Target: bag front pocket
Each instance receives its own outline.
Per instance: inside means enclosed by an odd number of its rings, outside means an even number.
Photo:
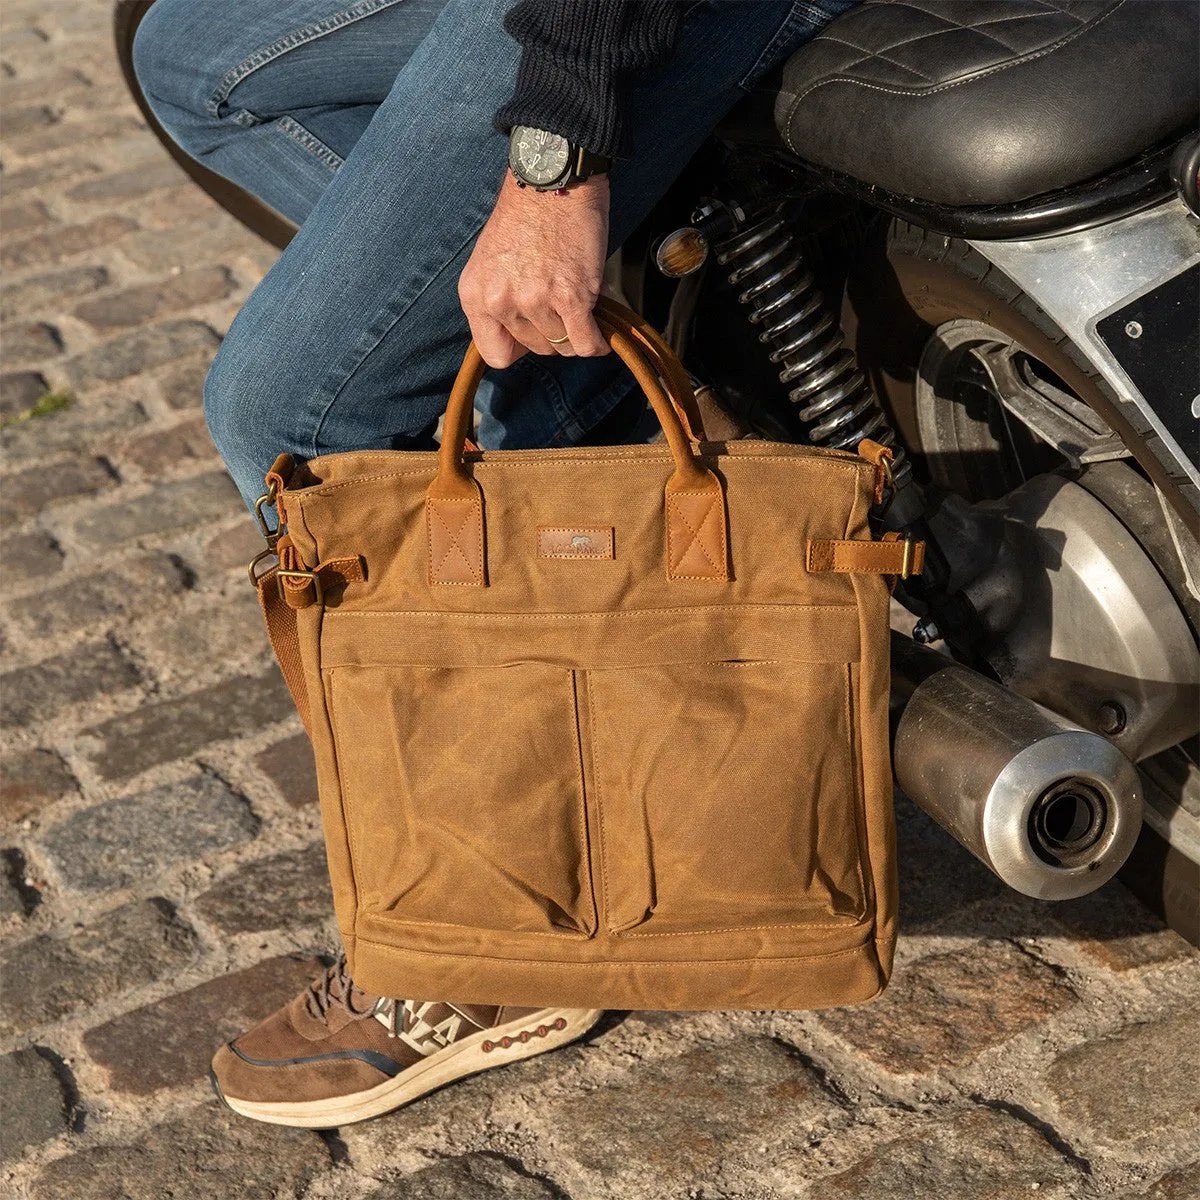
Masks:
[[[631,936],[810,925],[851,924],[861,920],[866,908],[858,818],[860,784],[851,715],[850,666],[845,663],[743,661],[688,663],[588,672],[587,681],[594,794],[599,817],[607,928],[613,933],[632,931]]]
[[[580,936],[595,933],[596,917],[588,861],[573,671],[532,662],[489,667],[339,666],[326,673],[359,908],[403,921]]]

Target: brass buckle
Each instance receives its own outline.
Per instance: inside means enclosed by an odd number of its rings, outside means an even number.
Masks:
[[[916,543],[911,534],[906,534],[903,540],[903,548],[901,568],[899,575],[900,580],[906,580],[913,575],[913,566],[915,559],[915,549]]]
[[[313,584],[315,595],[315,603],[320,604],[323,600],[323,591],[319,577],[315,571],[309,570],[291,570],[280,568],[277,572],[276,576],[281,598],[284,598],[283,579],[288,578],[295,578],[308,580]]]
[[[273,547],[268,547],[257,554],[250,562],[247,567],[248,574],[251,584],[257,588],[262,577],[257,571],[257,567],[264,559],[275,556],[275,551]],[[262,573],[264,576],[267,572]]]
[[[254,508],[256,520],[270,550],[274,550],[280,532],[278,528],[271,529],[267,523],[263,510],[268,506],[274,506],[277,496],[277,485],[272,481],[267,492],[256,500]]]

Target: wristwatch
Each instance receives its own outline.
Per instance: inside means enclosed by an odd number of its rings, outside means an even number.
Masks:
[[[527,126],[513,126],[510,132],[509,166],[519,186],[532,186],[536,191],[557,191],[595,175],[607,173],[611,166],[611,159],[591,152],[558,134]]]

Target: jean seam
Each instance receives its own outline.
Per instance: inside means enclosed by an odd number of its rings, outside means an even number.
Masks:
[[[344,159],[306,128],[289,115],[285,115],[274,122],[281,132],[294,141],[335,172],[342,166]]]
[[[279,38],[255,51],[232,68],[221,78],[206,104],[209,116],[220,117],[220,106],[227,100],[235,87],[253,73],[291,50],[327,35],[385,8],[403,2],[403,0],[358,0],[358,2],[318,21],[312,22]]]

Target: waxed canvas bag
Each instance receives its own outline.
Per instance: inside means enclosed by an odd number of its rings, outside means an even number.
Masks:
[[[753,440],[708,444],[688,436],[692,397],[686,372],[656,332],[625,307],[603,298],[595,313],[611,345],[633,371],[663,425],[664,444],[526,451],[464,451],[482,360],[472,344],[452,390],[439,452],[363,451],[274,464],[260,511],[275,506],[281,526],[269,539],[280,563],[255,576],[281,665],[313,742],[337,917],[355,982],[376,994],[484,1003],[599,1008],[813,1008],[867,1000],[884,989],[892,969],[898,904],[887,722],[890,583],[921,568],[920,543],[873,539],[867,517],[886,485],[888,452],[868,442],[855,454]]]

